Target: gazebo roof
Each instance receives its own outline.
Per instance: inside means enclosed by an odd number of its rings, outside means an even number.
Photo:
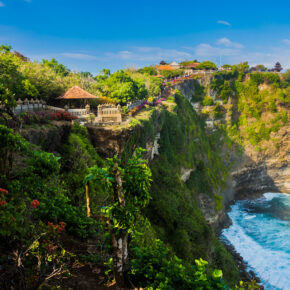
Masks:
[[[98,99],[98,97],[91,94],[77,86],[73,86],[75,87],[70,88],[65,94],[61,96],[56,98],[57,99]]]

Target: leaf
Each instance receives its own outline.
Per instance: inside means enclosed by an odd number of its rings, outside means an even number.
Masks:
[[[87,182],[91,180],[94,179],[94,175],[91,173],[87,175],[84,179],[84,183],[89,183]]]
[[[223,275],[222,271],[220,270],[215,269],[212,274],[212,277],[215,279],[222,279]]]

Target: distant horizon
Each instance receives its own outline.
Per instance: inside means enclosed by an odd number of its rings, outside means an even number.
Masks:
[[[250,66],[262,64],[271,69],[278,60],[284,69],[290,69],[290,21],[289,17],[290,5],[289,1],[283,0],[273,2],[260,0],[252,1],[246,0],[241,4],[233,4],[230,0],[219,1],[208,1],[206,5],[188,0],[177,3],[171,0],[165,1],[142,0],[132,4],[131,0],[103,2],[86,0],[81,2],[74,0],[52,0],[48,2],[37,0],[0,0],[0,43],[12,46],[17,51],[34,61],[54,58],[72,71],[88,71],[95,75],[103,68],[109,68],[112,72],[129,67],[140,67],[157,64],[162,60],[169,62],[199,59],[199,61],[210,60],[218,65],[238,63],[248,61]]]

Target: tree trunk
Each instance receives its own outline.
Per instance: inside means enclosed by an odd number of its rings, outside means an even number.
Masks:
[[[126,231],[117,233],[111,228],[110,230],[112,239],[113,249],[113,269],[114,275],[116,282],[119,287],[126,287],[126,273],[128,269],[128,235]],[[118,167],[118,163],[115,163],[114,170],[115,178],[114,199],[119,201],[121,207],[125,207],[126,203],[123,191],[121,173]]]
[[[125,287],[126,285],[126,273],[128,269],[128,237],[127,233],[116,235],[112,232],[111,232],[113,248],[113,271],[116,282],[119,287]]]
[[[86,187],[86,201],[87,213],[87,217],[90,217],[91,216],[90,203],[89,191],[89,187],[88,182],[85,187]]]

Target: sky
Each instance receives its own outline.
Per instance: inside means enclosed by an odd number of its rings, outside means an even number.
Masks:
[[[8,44],[32,60],[40,61],[44,59],[55,58],[73,71],[89,71],[96,75],[102,68],[108,68],[112,71],[128,67],[139,67],[156,64],[163,60],[170,62],[196,59],[200,61],[210,60],[218,64],[232,64],[247,60],[250,65],[263,64],[271,68],[278,60],[285,69],[290,69],[290,0],[209,0],[205,1],[187,0],[102,0],[0,0],[0,44]]]

